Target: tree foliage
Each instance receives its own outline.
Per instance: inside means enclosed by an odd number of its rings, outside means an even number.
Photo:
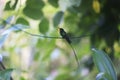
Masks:
[[[90,55],[90,48],[93,47],[97,48],[102,49],[108,53],[112,59],[116,58],[113,56],[118,55],[116,54],[120,52],[120,49],[118,45],[115,50],[115,43],[120,41],[119,40],[120,32],[119,33],[120,26],[119,28],[120,20],[120,9],[119,11],[120,4],[119,6],[120,2],[119,0],[10,0],[6,1],[2,0],[0,2],[0,6],[2,6],[0,10],[0,53],[4,55],[5,55],[5,59],[7,59],[6,63],[8,67],[10,67],[14,66],[19,68],[21,74],[19,75],[19,71],[16,71],[17,75],[13,74],[14,78],[18,77],[24,80],[24,79],[41,80],[47,78],[51,78],[57,80],[62,79],[66,80],[69,79],[73,80],[81,79],[88,80],[90,79],[89,75],[88,77],[83,77],[87,75],[82,75],[82,70],[87,67],[85,65],[89,65],[87,68],[94,65],[92,65],[92,61],[88,59],[87,63],[82,64],[82,59],[85,61],[83,58],[87,55]],[[79,37],[83,36],[84,37],[80,38],[72,39],[72,44],[75,49],[82,66],[78,72],[74,70],[77,66],[75,62],[74,57],[71,58],[72,54],[72,51],[68,45],[62,39],[48,38],[49,37],[60,37],[59,33],[57,31],[58,27],[63,27],[70,37]],[[26,73],[28,76],[27,78],[25,75]],[[32,73],[33,77],[30,76]],[[92,77],[91,80],[93,79]]]

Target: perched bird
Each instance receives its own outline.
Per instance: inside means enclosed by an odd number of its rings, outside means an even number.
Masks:
[[[71,43],[71,41],[69,37],[66,32],[65,32],[63,28],[59,28],[60,35],[61,35],[63,39],[65,39],[70,45]]]
[[[66,32],[65,32],[63,28],[59,28],[59,32],[63,39],[65,39],[68,43],[72,49],[75,56],[76,61],[78,65],[78,69],[79,67],[79,61],[76,53],[74,49],[71,44],[71,41],[69,37]]]

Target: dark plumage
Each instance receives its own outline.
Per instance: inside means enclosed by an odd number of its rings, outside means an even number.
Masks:
[[[64,38],[70,45],[71,41],[69,37],[66,32],[65,32],[63,28],[59,28],[60,34],[62,37],[63,38]]]
[[[65,29],[59,28],[60,36],[61,34],[62,38],[66,40],[70,46],[73,51],[73,52],[75,56],[76,61],[78,65],[78,69],[79,68],[79,64],[80,66],[79,61],[79,60],[75,51],[71,44],[71,40],[70,39],[66,32],[63,30]]]

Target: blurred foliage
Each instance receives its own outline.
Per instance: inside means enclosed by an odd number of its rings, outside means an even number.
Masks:
[[[0,13],[0,52],[4,57],[3,62],[6,63],[7,68],[17,68],[13,71],[12,75],[15,80],[62,80],[91,80],[95,79],[97,71],[93,65],[93,61],[92,61],[90,48],[93,47],[104,50],[107,54],[108,53],[112,60],[116,60],[119,64],[120,48],[119,44],[120,16],[120,12],[119,8],[120,0],[5,0],[0,0],[0,8],[1,6]],[[77,54],[80,61],[80,66],[79,70],[76,70],[77,66],[71,48],[66,43],[63,39],[49,38],[42,37],[42,36],[55,37],[61,37],[57,31],[58,27],[63,27],[70,37],[79,37],[82,35],[88,35],[81,38],[71,38],[72,44]],[[118,70],[118,75],[119,77],[120,70]]]
[[[14,70],[12,69],[5,69],[7,70],[0,71],[0,79],[3,80],[10,80],[11,72]]]
[[[93,59],[95,64],[97,67],[99,71],[99,73],[96,78],[96,80],[107,80],[105,79],[110,80],[117,80],[117,77],[116,72],[114,68],[114,66],[111,60],[108,56],[108,54],[107,56],[105,52],[104,52],[93,48],[92,50],[94,51],[93,55]]]
[[[60,11],[57,13],[56,14],[53,19],[53,25],[56,27],[59,25],[62,20],[64,13],[61,11]]]
[[[44,2],[41,0],[30,0],[32,1],[27,0],[25,8],[23,9],[23,13],[27,16],[34,19],[38,19],[38,20],[43,16],[42,9],[44,6]]]
[[[40,23],[39,26],[39,31],[44,34],[48,31],[49,27],[49,23],[48,19],[44,18],[43,18]],[[43,26],[44,26],[44,27],[43,28]]]

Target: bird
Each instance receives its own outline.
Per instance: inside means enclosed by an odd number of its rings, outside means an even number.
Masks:
[[[69,37],[63,28],[59,28],[59,32],[63,39],[65,39],[70,45],[71,43],[71,41]]]
[[[58,28],[59,30],[59,32],[62,38],[66,40],[70,46],[73,51],[73,52],[75,56],[75,58],[79,69],[79,64],[80,66],[79,61],[79,60],[75,51],[72,45],[70,44],[72,43],[69,36],[67,34],[63,28]]]

